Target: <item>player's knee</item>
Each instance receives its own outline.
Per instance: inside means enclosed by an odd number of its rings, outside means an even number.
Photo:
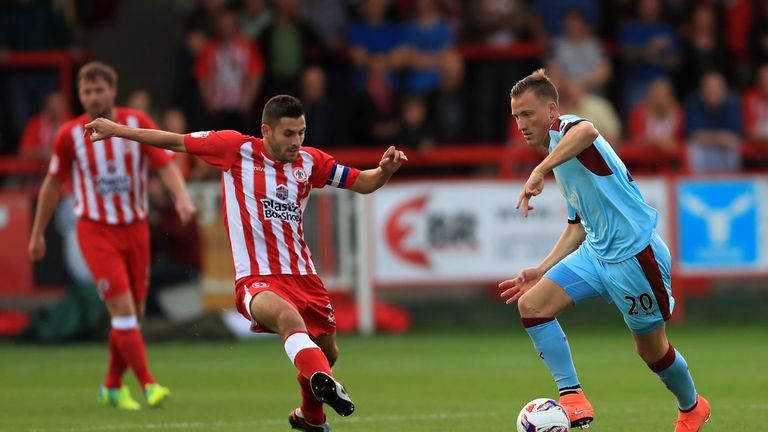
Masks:
[[[532,317],[545,317],[545,312],[543,305],[539,304],[535,301],[529,296],[523,295],[518,301],[518,309],[521,317],[531,318]]]
[[[277,313],[276,320],[277,329],[274,329],[279,333],[285,335],[300,331],[306,331],[305,325],[300,315],[293,310],[287,309]]]

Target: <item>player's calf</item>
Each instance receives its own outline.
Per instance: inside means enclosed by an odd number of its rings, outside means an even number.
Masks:
[[[584,395],[583,391],[578,391],[578,392],[566,394],[560,397],[559,403],[566,411],[571,422],[571,428],[587,429],[594,418],[594,410],[591,404]]]
[[[314,395],[318,400],[330,406],[341,416],[349,416],[354,412],[355,406],[343,385],[337,381],[331,376],[323,372],[315,372],[310,379],[311,388]]]
[[[310,432],[330,432],[332,427],[326,422],[320,425],[313,425],[307,422],[300,408],[297,408],[290,413],[289,420],[289,424],[291,425],[292,429],[305,431]]]

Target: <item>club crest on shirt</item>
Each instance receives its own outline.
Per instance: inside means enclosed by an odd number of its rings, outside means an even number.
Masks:
[[[276,190],[275,188],[276,197],[279,199],[284,201],[288,199],[289,194],[288,187],[284,185],[277,185]]]
[[[252,287],[259,288],[265,288],[269,286],[269,284],[265,282],[255,282],[251,284]]]
[[[307,174],[305,170],[301,167],[296,167],[292,172],[294,178],[297,182],[302,183],[306,182],[307,180]]]

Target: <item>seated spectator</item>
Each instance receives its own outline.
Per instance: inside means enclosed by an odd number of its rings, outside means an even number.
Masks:
[[[762,144],[768,144],[768,64],[764,64],[758,69],[756,86],[747,90],[744,95],[742,101],[746,140],[753,142],[758,142]]]
[[[402,107],[402,127],[398,143],[406,149],[411,149],[421,151],[425,151],[434,148],[434,135],[433,130],[428,120],[427,104],[423,97],[416,95],[411,95],[404,99]]]
[[[679,43],[677,34],[674,29],[661,20],[661,7],[660,0],[640,0],[638,4],[638,19],[626,25],[622,30],[620,36],[621,54],[625,62],[624,112],[627,113],[632,107],[643,99],[648,85],[653,81],[659,78],[670,78],[678,63]]]
[[[238,18],[239,25],[244,35],[251,40],[258,40],[264,30],[273,23],[274,17],[273,12],[266,6],[264,0],[243,0],[243,8],[240,12]]]
[[[248,125],[261,82],[264,67],[261,55],[254,43],[243,36],[237,24],[237,16],[234,10],[227,9],[218,16],[218,37],[207,42],[195,65],[195,74],[206,106],[212,117],[212,128],[217,130],[226,129],[245,130]]]
[[[671,153],[676,151],[682,142],[684,125],[682,108],[675,98],[674,91],[671,84],[668,80],[660,79],[651,83],[644,101],[636,105],[632,111],[629,124],[629,138],[632,145],[654,148]]]
[[[416,5],[416,17],[414,21],[404,26],[402,37],[403,47],[401,51],[403,60],[403,67],[408,68],[408,74],[405,89],[408,93],[425,95],[439,86],[441,69],[446,58],[452,52],[454,40],[446,21],[441,14],[436,0],[417,0]]]
[[[18,152],[19,156],[48,161],[51,156],[57,132],[61,125],[70,119],[70,114],[67,108],[66,100],[61,92],[55,91],[48,94],[45,100],[42,112],[31,117],[27,123],[21,138]]]
[[[356,86],[361,88],[366,85],[366,73],[370,68],[371,57],[376,55],[376,62],[382,56],[391,67],[388,78],[392,85],[398,86],[396,69],[400,65],[396,49],[401,43],[401,35],[397,26],[386,19],[387,5],[387,0],[362,0],[360,10],[361,19],[350,23],[347,35],[350,59],[355,68],[354,72],[353,81]]]
[[[688,162],[690,170],[695,173],[712,172],[737,172],[741,167],[740,141],[741,135],[741,114],[739,104],[733,96],[729,94],[725,79],[719,74],[715,72],[706,73],[702,78],[699,92],[689,96],[686,105],[686,134],[688,150]]]
[[[556,38],[552,41],[552,59],[561,65],[564,71],[566,79],[573,81],[577,81],[591,93],[604,94],[604,87],[611,76],[611,66],[606,56],[601,43],[593,34],[582,13],[577,10],[572,10],[565,15],[565,29],[564,36]]]
[[[725,41],[717,28],[714,7],[708,4],[701,4],[696,7],[690,20],[686,35],[682,42],[682,62],[678,71],[678,89],[684,96],[695,90],[704,73],[713,71],[721,74],[731,83],[731,77],[730,72],[733,66],[731,57],[727,49]]]
[[[559,86],[560,92],[561,105],[564,113],[574,114],[591,122],[599,132],[612,146],[617,147],[621,144],[622,125],[619,117],[611,102],[602,96],[588,93],[586,88],[579,81],[566,81]]]
[[[398,92],[389,79],[390,70],[388,57],[385,53],[376,55],[370,55],[367,62],[368,68],[364,87],[354,92],[349,105],[354,111],[350,111],[347,116],[351,120],[349,124],[350,128],[350,136],[355,144],[371,144],[392,143],[400,132],[399,109],[400,101]]]

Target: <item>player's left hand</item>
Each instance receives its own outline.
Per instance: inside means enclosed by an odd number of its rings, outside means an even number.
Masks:
[[[183,225],[185,225],[192,220],[192,219],[197,212],[195,205],[188,199],[177,199],[175,203],[175,208],[178,215]]]
[[[95,142],[101,140],[108,139],[117,135],[120,125],[117,124],[105,118],[98,118],[85,125],[84,137],[90,136],[91,141]]]
[[[537,196],[543,191],[544,185],[544,175],[537,170],[534,170],[526,182],[522,191],[516,204],[516,210],[523,206],[523,213],[524,217],[527,217],[529,211],[535,208],[529,205],[529,201],[533,196]]]
[[[390,146],[384,153],[380,162],[379,166],[386,174],[391,174],[397,171],[401,166],[403,162],[408,160],[407,156],[401,150],[397,150],[395,146]]]

